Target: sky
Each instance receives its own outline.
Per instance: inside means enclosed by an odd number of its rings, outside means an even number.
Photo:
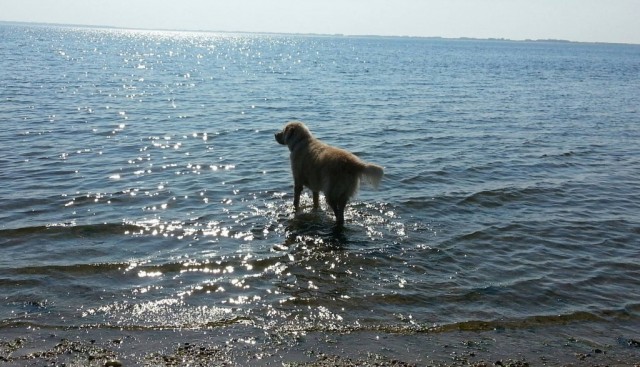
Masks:
[[[35,22],[120,27],[125,28],[291,33],[443,37],[500,38],[517,40],[530,39],[558,39],[585,42],[640,43],[640,0],[18,0],[0,0],[0,21]]]

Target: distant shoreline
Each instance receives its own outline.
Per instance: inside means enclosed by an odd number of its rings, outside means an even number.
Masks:
[[[517,40],[505,38],[485,38],[463,37],[421,36],[397,35],[376,35],[342,34],[301,33],[262,32],[240,31],[208,30],[166,29],[164,28],[156,29],[99,25],[70,24],[58,23],[14,21],[8,21],[0,20],[0,24],[31,26],[68,27],[94,29],[123,30],[158,32],[177,32],[200,33],[235,34],[262,35],[293,36],[322,37],[368,38],[391,39],[441,40],[464,41],[478,41],[526,43],[548,43],[571,44],[619,45],[624,45],[637,46],[640,44],[613,42],[597,42],[575,41],[560,39],[529,39]]]

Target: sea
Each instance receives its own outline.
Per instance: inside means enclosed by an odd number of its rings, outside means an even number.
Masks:
[[[12,331],[111,330],[132,331],[184,330],[210,335],[241,326],[259,331],[249,344],[274,335],[377,335],[361,348],[379,352],[378,337],[469,332],[524,332],[544,339],[544,328],[577,327],[580,335],[608,335],[605,344],[639,353],[640,301],[640,45],[531,41],[159,31],[0,23],[0,335]],[[385,176],[377,189],[364,183],[347,208],[345,229],[335,229],[333,213],[324,203],[314,212],[310,192],[303,193],[302,210],[295,214],[288,149],[275,141],[274,135],[290,120],[304,121],[316,138],[384,167]],[[412,352],[416,362],[425,356]]]

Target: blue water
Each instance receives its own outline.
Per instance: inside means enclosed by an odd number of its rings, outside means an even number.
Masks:
[[[372,38],[164,32],[0,24],[0,329],[27,325],[38,328],[211,329],[241,323],[276,332],[381,330],[393,333],[502,327],[527,328],[538,324],[640,322],[640,45],[622,45],[395,38]],[[304,213],[295,216],[287,149],[277,144],[272,135],[290,119],[304,120],[317,137],[386,168],[379,190],[364,186],[348,208],[344,232],[334,232],[332,211],[312,212],[309,192],[303,197]]]

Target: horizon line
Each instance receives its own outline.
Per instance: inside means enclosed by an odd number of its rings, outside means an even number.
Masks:
[[[20,21],[14,21],[0,20],[0,23],[24,25],[65,27],[122,30],[158,32],[183,32],[206,33],[245,34],[252,35],[309,36],[321,37],[384,38],[404,38],[434,40],[461,40],[484,41],[520,42],[561,43],[584,44],[630,45],[635,46],[640,45],[640,43],[616,42],[588,41],[576,41],[561,39],[545,38],[547,39],[516,39],[489,37],[491,38],[469,37],[465,36],[455,37],[433,36],[396,35],[356,34],[330,33],[299,33],[256,31],[239,31],[217,30],[195,30],[183,29],[161,28],[156,29],[148,28],[126,27],[103,25],[81,24],[46,22]]]

